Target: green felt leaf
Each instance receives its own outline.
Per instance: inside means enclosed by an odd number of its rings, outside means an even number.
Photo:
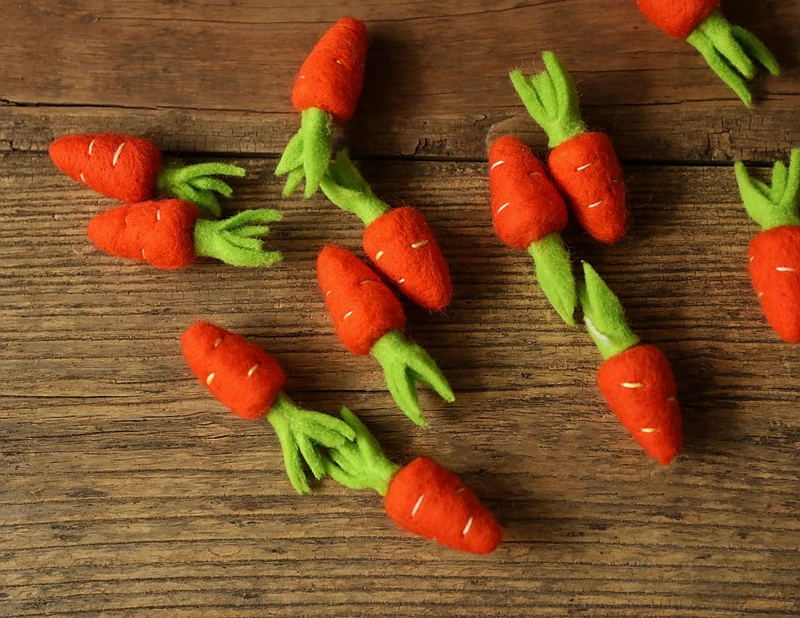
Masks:
[[[258,267],[269,266],[282,260],[282,253],[275,251],[265,251],[259,237],[268,235],[269,227],[264,224],[281,220],[281,213],[271,209],[252,209],[237,214],[225,220],[215,221],[201,219],[196,222],[194,232],[194,243],[195,253],[201,257],[211,257],[231,265],[241,267]]]
[[[738,161],[735,165],[735,172],[742,199],[749,216],[765,230],[788,225],[800,225],[800,148],[792,150],[790,157],[790,164],[788,168],[781,162],[776,162],[773,169],[771,186],[751,177],[744,164]]]
[[[550,303],[562,319],[570,326],[575,326],[574,313],[578,302],[576,281],[573,273],[571,259],[559,233],[554,233],[530,244],[529,251],[534,260],[537,280]]]
[[[352,163],[346,150],[337,153],[336,161],[330,167],[321,181],[320,186],[323,192],[332,203],[342,209],[358,216],[366,227],[379,217],[389,211],[389,207],[375,196],[369,185]]]

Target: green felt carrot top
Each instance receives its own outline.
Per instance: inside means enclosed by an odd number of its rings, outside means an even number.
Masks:
[[[773,169],[771,186],[753,178],[749,175],[743,162],[736,162],[735,171],[744,204],[749,216],[761,226],[764,231],[787,225],[800,226],[800,159],[800,147],[791,151],[789,168],[781,161],[776,162]]]
[[[608,359],[621,353],[637,345],[640,340],[631,330],[626,320],[623,308],[619,300],[589,263],[583,262],[584,280],[579,287],[579,295],[587,331],[595,343],[604,359]]]
[[[245,169],[234,165],[213,162],[190,165],[181,167],[176,164],[161,170],[157,177],[157,190],[162,195],[170,195],[194,203],[207,216],[215,218],[221,216],[221,208],[218,201],[217,194],[229,199],[234,191],[228,184],[214,176],[243,177],[247,174]]]
[[[328,168],[320,183],[321,188],[329,200],[338,207],[359,217],[366,228],[391,209],[388,205],[375,196],[369,184],[352,163],[347,149],[343,149],[338,152],[335,160]]]

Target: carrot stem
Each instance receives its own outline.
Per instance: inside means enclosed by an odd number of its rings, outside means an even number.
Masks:
[[[326,464],[323,456],[319,451],[318,446],[330,449],[343,447],[348,441],[356,439],[356,433],[343,421],[334,417],[301,408],[281,390],[266,417],[275,430],[281,445],[284,458],[285,467],[291,483],[298,493],[302,494],[311,492],[303,465],[308,467],[318,481],[326,475]]]
[[[160,194],[173,196],[194,203],[206,217],[217,218],[221,215],[221,209],[215,193],[222,195],[228,199],[232,194],[232,188],[227,184],[213,176],[245,177],[246,169],[232,165],[213,162],[180,167],[166,167],[160,171],[157,180],[157,187]]]
[[[576,283],[569,254],[559,233],[550,234],[530,244],[528,250],[534,261],[537,280],[549,302],[562,319],[570,326],[575,326],[574,314],[577,304],[577,296]]]
[[[749,107],[752,103],[752,97],[747,82],[755,77],[756,69],[754,60],[760,63],[773,75],[777,75],[781,70],[775,57],[757,37],[743,28],[730,24],[720,11],[716,10],[707,18],[687,37],[687,41],[701,53],[711,68],[742,100]]]
[[[390,210],[389,206],[375,196],[369,185],[351,161],[347,150],[343,149],[337,153],[336,160],[330,167],[320,183],[321,189],[333,204],[346,211],[353,213],[361,219],[366,228],[378,218]]]
[[[280,160],[275,172],[276,176],[289,175],[283,191],[284,198],[290,196],[304,179],[305,182],[305,197],[310,198],[319,187],[320,183],[328,168],[332,154],[332,139],[333,121],[329,113],[320,108],[312,107],[301,112],[301,128],[291,139]]]
[[[215,221],[200,219],[196,222],[194,232],[194,248],[197,256],[215,258],[228,264],[239,267],[256,267],[269,266],[282,260],[282,254],[277,251],[264,251],[262,237],[269,233],[269,228],[266,223],[280,221],[282,217],[278,211],[270,209],[254,209],[244,211],[225,220]]]
[[[547,70],[527,78],[518,70],[510,72],[510,79],[527,110],[536,123],[548,134],[550,148],[554,148],[576,136],[584,133],[588,130],[581,118],[577,88],[572,78],[554,53],[547,51],[542,55]]]
[[[791,151],[789,168],[780,160],[773,166],[772,184],[768,185],[751,177],[742,162],[735,163],[735,172],[743,201],[749,216],[759,224],[764,231],[787,225],[800,226],[800,155],[800,147]]]
[[[379,339],[373,346],[370,352],[383,367],[388,388],[399,408],[417,425],[427,427],[428,423],[423,414],[419,403],[416,388],[417,381],[427,385],[449,404],[456,400],[449,384],[434,361],[423,348],[408,341],[400,331],[392,330]]]
[[[331,448],[323,459],[326,473],[336,481],[345,486],[355,490],[372,489],[383,496],[387,495],[390,482],[400,469],[399,465],[393,463],[386,457],[380,445],[368,429],[352,411],[342,407],[341,414],[342,419],[356,435],[354,441],[347,441],[336,447]]]
[[[584,281],[580,287],[579,295],[587,330],[605,360],[617,355],[638,344],[640,340],[631,330],[626,321],[623,308],[619,300],[589,263],[583,261]]]

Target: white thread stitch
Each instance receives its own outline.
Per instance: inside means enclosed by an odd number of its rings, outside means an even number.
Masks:
[[[330,295],[332,291],[333,290],[328,290],[326,293],[326,297]]]
[[[510,205],[510,202],[507,202],[500,207],[497,212],[499,214],[503,210]]]
[[[763,292],[759,292],[758,294],[758,298],[762,298],[764,294]]]
[[[379,259],[384,255],[384,251],[380,251],[376,254],[375,261],[381,260]]]
[[[117,163],[121,153],[126,143],[122,142],[117,149],[113,157],[112,162],[112,166],[116,166]]]
[[[79,176],[81,181],[85,184],[86,184],[86,182],[85,177],[83,172],[81,172]]]
[[[210,373],[206,379],[206,384],[210,386],[215,376],[215,374],[214,373]]]
[[[666,401],[671,403],[672,402],[676,402],[678,398],[673,396],[666,399]]]
[[[144,248],[141,251],[142,258],[146,260]]]
[[[259,368],[259,364],[256,364],[250,368],[248,372],[248,377],[252,376],[258,369]]]
[[[625,388],[632,389],[636,389],[645,387],[644,383],[637,382],[637,383],[624,382],[620,384]]]
[[[468,533],[472,526],[474,520],[474,516],[470,516],[462,532],[462,537],[467,535],[466,534]]]
[[[463,492],[465,488],[463,487],[459,487],[461,488],[457,489],[455,493],[458,494],[459,494]]]
[[[582,171],[592,166],[594,162],[590,162],[590,163],[584,165],[577,168],[576,167],[576,171]]]
[[[504,164],[505,162],[504,160],[500,160],[496,162],[491,166],[490,171],[494,169],[500,165]]]
[[[796,270],[794,268],[790,267],[778,267],[775,269],[779,272],[796,272]]]
[[[643,428],[642,427],[641,432],[646,433],[655,433],[657,430],[657,428],[654,428],[650,427],[648,428]]]
[[[156,217],[159,222],[161,219],[161,214],[160,207],[157,211],[156,216]]]
[[[598,202],[588,205],[587,208],[595,208],[603,204],[603,200],[598,201]]]
[[[402,278],[398,280],[397,282],[398,286],[399,284],[403,284],[405,282],[405,278]]]
[[[221,337],[216,339],[213,345],[214,350],[215,349],[222,343],[222,339]]]
[[[411,246],[413,249],[417,249],[423,247],[429,243],[429,241],[427,240],[423,240],[412,244]]]
[[[343,320],[349,318],[354,312],[352,311],[350,311],[344,315]]]
[[[90,157],[91,156],[93,151],[93,147],[96,140],[94,139],[93,138],[90,142],[88,149],[88,153]]]
[[[415,516],[425,496],[424,492],[418,499],[415,505],[412,510],[411,515],[412,519]]]
[[[754,260],[755,256],[750,256],[749,261],[752,262]]]
[[[337,59],[335,62],[339,65],[343,67],[345,66],[343,62],[341,60]]]

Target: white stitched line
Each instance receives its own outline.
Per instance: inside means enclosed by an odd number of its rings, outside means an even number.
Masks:
[[[510,202],[507,202],[500,207],[497,212],[498,214],[504,210],[504,209],[510,205]]]
[[[646,433],[655,433],[657,430],[657,428],[654,428],[650,427],[648,428],[643,428],[642,427],[641,432]]]
[[[252,376],[258,369],[259,368],[259,364],[255,364],[249,369],[248,373],[248,377]]]
[[[160,207],[157,211],[156,216],[157,220],[160,221],[161,219],[161,212]]]
[[[759,292],[758,294],[758,298],[762,298],[764,294],[763,292]]]
[[[463,492],[465,488],[463,487],[459,487],[461,488],[457,489],[455,493],[458,494],[459,494]]]
[[[90,142],[88,149],[88,153],[90,157],[91,156],[93,151],[93,147],[95,143],[96,140],[94,139],[93,138]]]
[[[305,75],[301,75],[300,77],[299,75],[299,79],[305,79],[306,77]]]
[[[142,258],[146,260],[144,248],[142,248],[141,252]]]
[[[348,318],[355,312],[352,311],[350,311],[344,315],[343,320],[347,319]]]
[[[790,267],[778,267],[775,269],[779,272],[796,272],[796,270],[794,268]]]
[[[215,376],[215,374],[214,373],[210,373],[206,379],[206,384],[210,386]]]
[[[402,278],[398,280],[397,282],[398,286],[399,284],[403,284],[405,282],[405,278]]]
[[[644,383],[637,382],[637,383],[624,382],[620,384],[625,388],[632,389],[637,389],[645,387]]]
[[[376,254],[375,261],[381,260],[379,259],[384,255],[384,251],[380,251]]]
[[[462,532],[462,537],[467,535],[466,534],[468,533],[472,526],[474,520],[473,516],[470,516]]]
[[[496,162],[491,166],[490,171],[494,169],[500,165],[504,164],[505,162],[504,160],[500,160]]]
[[[577,168],[576,167],[576,171],[582,171],[592,166],[594,162],[590,162],[590,163],[584,165]]]
[[[326,293],[326,297],[330,295],[332,291],[333,290],[328,290]]]
[[[122,142],[118,147],[113,157],[112,162],[112,166],[115,166],[117,163],[121,153],[126,143]]]
[[[603,204],[603,200],[598,201],[598,202],[588,205],[587,208],[595,208]]]
[[[755,256],[750,256],[749,261],[752,262],[754,260]]]
[[[666,399],[667,402],[675,402],[677,401],[677,397],[673,396]]]
[[[213,345],[214,350],[215,349],[222,343],[222,339],[221,337],[216,339]]]
[[[423,240],[412,244],[411,246],[413,249],[417,249],[423,247],[429,243],[429,241],[427,240]]]
[[[341,66],[343,67],[345,66],[343,62],[341,60],[337,59],[335,62]]]
[[[412,510],[411,515],[412,519],[415,516],[425,496],[424,492],[418,499]]]
[[[364,280],[360,282],[359,285],[364,285],[364,284],[372,282],[372,280]]]
[[[81,181],[85,184],[86,184],[86,182],[85,177],[83,172],[81,172],[79,176]]]

